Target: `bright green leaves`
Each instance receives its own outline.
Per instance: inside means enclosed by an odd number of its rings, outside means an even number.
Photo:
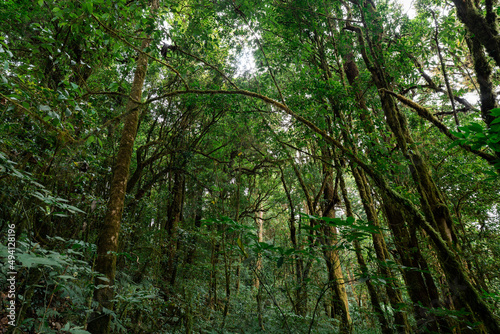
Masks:
[[[42,119],[45,121],[54,120],[56,124],[60,124],[61,118],[59,114],[53,111],[50,107],[51,106],[44,105],[40,105],[38,109],[43,113],[44,113],[48,114]]]
[[[10,161],[3,153],[0,153],[0,172],[10,176],[27,185],[27,191],[26,195],[38,200],[37,203],[38,208],[47,215],[51,215],[65,217],[69,214],[86,213],[75,206],[69,204],[68,200],[53,195],[52,192],[39,183],[35,181],[31,174],[17,169],[14,162]]]
[[[303,219],[309,220],[315,224],[301,224],[301,229],[308,231],[315,231],[320,230],[324,225],[335,227],[338,229],[340,236],[348,242],[351,242],[355,240],[359,241],[368,238],[375,233],[379,233],[383,230],[370,222],[366,222],[352,217],[347,217],[346,219],[336,218],[332,218],[317,216],[302,214]]]
[[[471,145],[472,149],[479,150],[487,147],[496,153],[500,153],[500,108],[496,108],[490,111],[491,115],[496,118],[491,123],[489,129],[485,129],[481,123],[473,122],[468,125],[460,127],[458,128],[463,132],[451,132],[459,139],[451,144],[450,148],[460,144],[464,144]]]
[[[241,238],[238,238],[237,240],[237,244],[242,254],[245,258],[248,258],[248,255],[246,251],[243,243]]]
[[[82,3],[82,7],[87,13],[92,14],[93,12],[93,2],[92,0],[88,0]]]

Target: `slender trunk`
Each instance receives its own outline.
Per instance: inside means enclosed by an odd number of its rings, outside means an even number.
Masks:
[[[262,295],[262,286],[259,286],[257,289],[257,293],[256,298],[257,304],[258,322],[259,326],[262,331],[265,331],[264,323],[263,318],[263,314]]]
[[[405,311],[401,309],[403,302],[402,296],[393,274],[385,263],[389,256],[383,235],[380,233],[373,233],[372,238],[377,258],[380,263],[379,267],[382,273],[388,280],[386,287],[387,294],[391,304],[395,311],[395,323],[398,328],[398,332],[403,333],[409,333],[410,327]],[[351,162],[351,169],[357,185],[368,220],[379,228],[379,223],[374,204],[366,177],[363,171],[357,167]],[[327,62],[323,44],[317,42],[320,61],[320,66],[322,69],[325,80],[330,80],[332,77]],[[329,96],[328,99],[333,111],[340,121],[345,127],[349,126],[349,123],[339,109],[332,96]],[[346,144],[352,147],[353,152],[356,152],[356,148],[345,128],[342,131],[342,136]]]
[[[468,36],[466,39],[469,50],[470,50],[474,65],[474,69],[476,74],[476,78],[480,89],[481,113],[483,119],[489,128],[495,117],[490,114],[491,110],[498,107],[496,100],[496,94],[491,79],[492,69],[485,54],[482,46],[476,36]]]
[[[201,187],[196,193],[196,206],[194,220],[194,227],[197,232],[201,227],[202,213],[203,215],[202,206],[203,202],[202,201],[203,190]],[[193,264],[196,253],[197,247],[196,248],[197,242],[197,238],[194,233],[191,237],[188,253],[186,259],[186,264],[191,265]]]
[[[384,238],[380,233],[373,233],[372,238],[377,258],[381,264],[379,268],[384,276],[388,278],[386,289],[391,304],[396,311],[395,316],[395,323],[398,327],[398,332],[405,333],[409,333],[410,327],[406,315],[400,307],[403,303],[402,297],[392,273],[385,263],[388,257],[388,253]],[[368,220],[376,226],[379,226],[378,219],[368,183],[363,171],[350,162],[352,171]],[[384,333],[392,333],[387,320],[384,316],[379,297],[373,285],[368,280],[367,285],[373,306],[376,310]],[[359,72],[353,60],[352,53],[350,53],[344,66],[349,83],[352,85]],[[368,270],[361,252],[361,248],[359,242],[355,239],[354,244],[358,262],[363,273],[368,275]],[[329,101],[335,114],[347,128],[349,123],[344,116],[336,106],[333,98],[329,96]],[[342,136],[346,144],[352,147],[353,153],[357,150],[345,128],[342,131]],[[357,99],[361,109],[366,109],[363,95],[355,89]],[[370,131],[373,127],[373,123],[367,122],[370,119],[366,112],[362,114],[362,119]],[[343,193],[344,201],[349,208],[348,216],[352,216],[352,211],[350,207],[344,185]],[[343,182],[339,159],[336,159],[337,170],[342,186]],[[326,79],[331,78],[331,74],[327,66],[322,66]]]
[[[341,333],[351,333],[352,322],[349,311],[349,305],[338,251],[336,248],[338,231],[336,227],[328,224],[323,225],[323,238],[321,238],[324,246],[323,252],[327,266],[329,283],[332,287],[333,297],[332,303],[333,307],[332,317],[339,318],[341,325]],[[323,172],[326,179],[323,193],[324,197],[323,217],[335,218],[335,206],[341,201],[338,197],[337,190],[334,186],[333,173],[333,169],[330,164],[323,163]],[[323,156],[326,161],[333,161],[329,148],[322,148]]]
[[[306,312],[307,300],[307,288],[304,282],[305,277],[304,276],[304,261],[300,256],[294,255],[295,271],[297,286],[295,290],[295,301],[292,300],[294,312],[298,315],[305,316]],[[290,207],[290,239],[293,246],[294,250],[299,250],[299,247],[297,239],[297,232],[295,224],[295,208],[288,188],[282,171],[281,179],[285,192],[287,196]],[[294,165],[294,170],[297,176],[301,176],[297,170]],[[309,208],[309,205],[305,206]]]
[[[255,218],[257,230],[257,239],[259,243],[264,241],[263,240],[263,216],[264,212],[259,210],[256,215],[256,220]],[[262,271],[262,255],[259,253],[256,260],[255,267],[255,271],[260,275]],[[258,275],[255,275],[253,282],[254,287],[259,290],[259,285],[260,283]]]
[[[174,177],[172,191],[173,197],[167,212],[167,220],[164,229],[167,233],[166,250],[166,265],[163,269],[163,275],[166,283],[168,281],[168,288],[170,289],[174,288],[177,271],[177,259],[178,237],[178,225],[182,218],[182,212],[184,200],[185,188],[185,176],[180,172],[175,172]]]
[[[404,304],[400,290],[393,273],[387,264],[387,262],[389,255],[383,234],[380,232],[378,233],[372,233],[372,238],[375,251],[379,264],[379,268],[381,272],[387,280],[385,287],[390,302],[395,312],[395,323],[399,333],[410,333],[410,326],[405,311],[400,307]],[[361,170],[352,165],[353,175],[358,188],[360,197],[368,219],[375,227],[380,227],[369,185],[365,175]]]
[[[390,228],[393,233],[396,246],[404,266],[408,268],[415,268],[428,267],[418,248],[418,243],[415,232],[411,237],[406,225],[401,212],[395,206],[393,202],[387,195],[382,192],[383,204]],[[426,308],[437,307],[441,305],[438,294],[431,297],[429,290],[435,289],[435,285],[430,274],[426,281],[420,271],[416,270],[407,270],[403,272],[407,284],[410,297],[414,303],[415,317],[417,320],[417,327],[420,328],[429,323],[428,327],[432,330],[437,330],[437,324],[434,318],[428,314]],[[359,71],[354,59],[352,51],[345,57],[344,70],[349,83],[353,87],[361,113],[361,118],[365,131],[372,135],[375,131],[372,118],[364,100],[363,93],[358,86],[358,81]],[[442,318],[438,318],[441,328],[448,328],[448,323]],[[379,143],[377,137],[375,137],[374,145]],[[414,250],[412,255],[408,254],[408,250]],[[371,155],[372,159],[378,158],[372,153]],[[426,282],[431,286],[427,287]]]
[[[376,290],[374,286],[368,278],[365,282],[367,287],[371,302],[373,308],[379,321],[381,327],[382,333],[387,334],[392,334],[394,333],[389,323],[384,314],[380,299]],[[337,166],[337,170],[339,174],[339,178],[342,196],[346,209],[346,213],[348,217],[354,217],[351,206],[344,180],[340,167],[340,163],[337,158],[335,164]],[[362,252],[360,244],[358,240],[354,240],[355,251],[359,267],[364,277],[369,277],[368,267],[364,258]]]
[[[476,1],[468,0],[453,0],[457,10],[457,16],[464,24],[470,33],[475,36],[480,44],[484,46],[490,57],[493,58],[497,66],[500,66],[500,40],[498,32],[498,27],[494,3],[496,1],[486,1],[486,16],[483,17],[482,10],[475,5]]]
[[[215,240],[212,240],[211,266],[210,276],[209,283],[209,288],[208,305],[214,310],[218,302],[217,291],[217,270],[218,258],[220,246]]]
[[[448,243],[449,248],[453,249],[458,246],[453,221],[445,199],[437,187],[432,177],[426,160],[420,152],[412,137],[408,127],[406,116],[401,112],[390,94],[384,92],[391,89],[390,81],[385,69],[385,62],[383,55],[382,45],[380,41],[382,37],[383,29],[380,24],[380,19],[373,3],[369,1],[363,1],[362,20],[366,30],[369,35],[366,41],[360,28],[349,28],[357,33],[362,56],[366,66],[369,70],[379,93],[383,111],[388,124],[395,137],[400,150],[410,163],[409,169],[420,196],[420,202],[427,221],[431,223],[433,228],[439,231],[440,237]],[[457,299],[457,308],[463,308],[470,313],[474,320],[478,316],[489,323],[492,314],[478,314],[474,309],[469,301],[460,290],[454,292],[461,297]],[[448,284],[451,288],[456,285],[449,274],[456,269],[451,267],[444,253],[439,255],[443,266],[451,271],[447,272]],[[367,24],[366,17],[370,17],[372,25]],[[441,245],[436,244],[436,250],[439,254]],[[467,326],[462,326],[462,331],[468,331]],[[453,255],[458,262],[459,260],[455,251]],[[498,326],[494,321],[491,325]],[[483,329],[478,329],[481,333]]]
[[[433,287],[427,287],[427,284],[434,284],[433,280],[426,281],[422,271],[427,268],[427,264],[421,253],[416,236],[416,231],[411,235],[402,213],[388,197],[383,195],[384,205],[384,211],[386,215],[389,226],[394,236],[394,242],[404,268],[402,272],[405,280],[409,296],[413,303],[414,313],[417,323],[417,327],[419,331],[444,332],[442,331],[450,332],[450,326],[443,318],[435,316],[431,311],[434,308],[438,308],[442,306],[438,299],[433,299],[429,291]],[[441,331],[437,329],[441,326]]]
[[[134,101],[140,101],[142,96],[142,89],[147,71],[148,57],[141,52],[138,57],[137,65],[129,101],[126,108],[127,112],[122,133],[111,184],[110,197],[102,229],[99,234],[99,239],[97,245],[97,257],[94,269],[100,274],[95,281],[94,300],[99,304],[98,308],[91,316],[88,321],[87,330],[93,334],[108,334],[111,317],[108,311],[103,313],[103,309],[113,310],[113,303],[114,293],[113,289],[116,270],[116,253],[118,249],[118,240],[129,171],[137,129],[140,110],[138,105]],[[150,39],[144,39],[141,46],[143,50],[149,45]]]
[[[240,286],[241,267],[240,262],[241,264],[241,262],[241,256],[238,264],[236,268],[236,280],[235,285],[236,294],[239,294]]]
[[[224,252],[223,256],[224,260],[225,283],[226,300],[224,305],[223,314],[223,319],[221,327],[224,328],[225,326],[227,316],[229,312],[230,303],[231,299],[231,292],[230,283],[231,285],[230,276],[230,265],[231,267],[230,259],[227,253],[228,251],[227,247],[226,246],[226,233],[224,233],[223,236],[222,245]]]

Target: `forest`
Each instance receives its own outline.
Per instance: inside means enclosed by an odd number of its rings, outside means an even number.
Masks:
[[[0,333],[70,333],[74,334],[141,333],[229,334],[272,333],[299,334],[500,333],[500,36],[498,0],[301,0],[2,0],[0,8]]]

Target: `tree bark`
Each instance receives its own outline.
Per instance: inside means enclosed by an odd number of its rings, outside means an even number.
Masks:
[[[138,59],[129,101],[126,107],[127,115],[125,119],[111,184],[110,197],[104,222],[97,245],[97,258],[95,264],[95,269],[100,275],[95,280],[94,300],[99,304],[98,309],[89,318],[87,329],[92,334],[108,334],[111,317],[110,313],[104,313],[103,309],[113,310],[113,304],[111,300],[115,297],[113,288],[116,271],[116,253],[118,249],[118,240],[128,178],[140,111],[139,105],[135,101],[140,101],[142,96],[142,90],[148,66],[148,58],[146,54],[140,53]],[[141,46],[143,50],[149,45],[150,39],[144,39]]]
[[[470,0],[453,0],[457,11],[457,17],[461,20],[468,30],[487,51],[491,58],[493,58],[497,66],[500,66],[500,37],[498,34],[498,28],[496,20],[496,15],[492,6],[492,1],[486,1],[487,5],[487,12],[486,17],[482,15],[481,10],[477,8],[474,1]]]
[[[383,205],[389,226],[393,234],[396,247],[400,255],[402,264],[406,267],[413,268],[427,267],[425,260],[421,255],[415,233],[411,238],[402,214],[388,196],[383,192],[381,193]],[[423,277],[420,271],[414,269],[403,271],[408,288],[409,295],[414,304],[414,310],[418,328],[427,327],[431,330],[437,331],[438,325],[436,321],[426,310],[432,308],[431,301],[434,301],[434,308],[440,305],[438,298],[432,299],[429,294]],[[352,51],[345,57],[344,70],[349,83],[354,90],[361,112],[361,117],[365,131],[370,134],[374,134],[375,130],[371,116],[364,100],[362,92],[359,88],[357,83],[359,74],[358,68],[354,60]],[[443,328],[448,328],[446,321],[442,321]],[[373,153],[369,155],[373,159],[378,159]],[[374,144],[379,144],[377,137],[375,137]],[[430,284],[435,288],[434,283],[431,278]],[[407,254],[411,249],[413,254]]]
[[[257,229],[257,239],[258,243],[263,242],[263,218],[264,212],[260,210],[258,210],[256,214],[255,220]],[[258,275],[260,275],[262,270],[262,255],[259,253],[256,260],[255,266],[255,270],[257,274],[259,274],[254,276],[253,284],[255,289],[259,289],[260,281],[259,282],[259,277]]]
[[[388,298],[395,312],[395,316],[394,320],[397,327],[397,333],[410,333],[411,331],[409,323],[406,315],[406,311],[401,308],[404,304],[402,296],[394,274],[388,266],[387,261],[389,258],[389,254],[385,240],[382,231],[378,233],[372,233],[372,238],[375,251],[379,264],[379,268],[384,277],[388,280],[385,286]],[[376,211],[368,182],[364,173],[352,164],[351,166],[356,184],[358,188],[360,197],[367,216],[368,221],[377,227],[381,227],[379,221]]]
[[[393,334],[394,332],[390,326],[388,321],[384,314],[380,299],[375,287],[371,281],[368,278],[365,282],[367,287],[370,298],[371,303],[381,327],[382,333],[387,334]],[[335,163],[339,176],[340,185],[342,196],[346,209],[346,215],[349,217],[354,217],[350,201],[348,197],[347,191],[341,168],[340,163],[337,158]],[[357,261],[361,271],[364,277],[369,277],[368,267],[364,258],[362,252],[360,244],[358,240],[354,240],[353,244],[354,244]]]
[[[480,89],[481,113],[483,120],[489,128],[495,117],[490,114],[490,111],[498,106],[496,100],[496,96],[491,79],[492,69],[485,54],[484,55],[483,47],[476,36],[468,36],[466,39],[469,50],[470,50],[474,65],[474,69],[476,74],[476,78]],[[497,153],[498,158],[499,153]]]
[[[443,332],[452,332],[450,326],[444,318],[435,316],[430,312],[433,308],[437,309],[442,306],[437,293],[437,289],[432,278],[426,280],[423,273],[428,269],[427,264],[421,253],[416,236],[416,230],[410,231],[407,226],[406,221],[402,213],[392,201],[387,196],[383,195],[383,207],[390,228],[394,236],[394,243],[400,258],[401,264],[405,267],[402,271],[404,276],[409,296],[413,303],[414,313],[417,324],[418,331]]]
[[[322,241],[324,246],[323,252],[328,271],[328,275],[329,283],[332,287],[333,297],[332,303],[333,307],[332,317],[340,319],[342,333],[351,333],[352,322],[349,311],[349,307],[342,269],[338,252],[335,248],[338,241],[337,238],[338,232],[336,227],[329,224],[324,224]],[[323,172],[326,183],[323,193],[324,197],[323,216],[329,218],[335,218],[335,206],[341,201],[338,197],[337,190],[334,185],[333,172],[333,168],[329,165],[323,162]],[[332,157],[328,148],[323,148],[323,158],[327,161],[333,161]]]
[[[177,261],[178,235],[178,224],[182,219],[182,215],[185,191],[185,177],[180,171],[176,171],[173,176],[172,199],[168,208],[166,225],[165,223],[164,228],[167,234],[166,241],[166,261],[167,265],[163,268],[163,274],[165,281],[169,284],[168,289],[172,289],[175,284],[177,269]]]
[[[363,59],[378,90],[385,117],[389,126],[395,137],[400,150],[410,163],[410,172],[420,195],[420,202],[427,221],[439,232],[441,238],[447,242],[450,249],[458,248],[454,225],[446,200],[437,187],[432,177],[426,160],[420,152],[412,137],[408,127],[406,116],[401,112],[390,94],[385,93],[385,90],[391,90],[390,80],[386,72],[383,51],[379,42],[382,37],[383,30],[379,23],[380,19],[373,3],[369,1],[363,1],[362,20],[369,35],[367,40],[369,48],[367,48],[363,34],[360,28],[354,28],[350,30],[356,31]],[[450,260],[445,258],[445,254],[440,254],[441,263],[445,269],[450,287],[458,297],[456,301],[458,308],[463,308],[470,313],[473,319],[480,318],[484,319],[485,325],[498,326],[496,322],[490,319],[490,314],[479,314],[473,304],[483,304],[479,300],[464,298],[466,293],[458,289],[454,289],[456,276],[463,269],[450,267]],[[472,286],[472,282],[462,271],[459,275],[468,280],[467,286]],[[366,17],[370,17],[373,21],[373,25],[367,25]],[[436,250],[439,255],[441,245],[436,244]],[[458,254],[454,251],[453,257],[459,262]],[[464,324],[461,329],[467,333],[468,329]],[[479,297],[474,293],[469,296]],[[483,332],[482,328],[478,328],[479,332]],[[371,52],[371,59],[367,51]],[[456,274],[450,276],[451,271]]]

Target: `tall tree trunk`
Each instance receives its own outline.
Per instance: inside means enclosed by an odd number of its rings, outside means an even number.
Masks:
[[[420,196],[420,201],[425,217],[425,222],[419,217],[419,224],[428,229],[427,222],[431,224],[433,229],[438,231],[441,239],[448,244],[448,249],[443,248],[441,240],[437,240],[436,236],[432,235],[442,265],[446,273],[448,284],[452,290],[455,285],[454,280],[459,276],[468,282],[463,281],[467,289],[456,289],[458,308],[463,308],[470,313],[474,320],[479,319],[483,320],[485,325],[497,330],[499,325],[488,307],[484,308],[484,302],[480,298],[475,288],[460,264],[457,268],[455,264],[461,262],[458,254],[453,250],[453,260],[448,259],[449,251],[458,247],[453,220],[445,199],[437,187],[432,177],[426,160],[419,151],[410,133],[406,117],[399,109],[391,95],[384,92],[391,89],[389,77],[386,72],[381,40],[384,28],[380,25],[381,20],[372,1],[363,0],[361,4],[361,13],[364,26],[368,36],[366,40],[360,27],[347,26],[347,29],[355,31],[358,37],[358,41],[363,59],[378,90],[385,117],[389,126],[395,137],[400,150],[410,163],[409,169]],[[469,331],[468,326],[462,326],[461,330],[465,332]],[[480,307],[487,312],[478,312],[475,307]],[[367,24],[366,18],[370,18],[372,24]],[[484,331],[478,328],[479,333]]]
[[[223,252],[224,250],[223,256],[224,262],[225,282],[225,286],[226,298],[223,311],[223,319],[222,323],[221,328],[225,328],[226,319],[229,312],[230,303],[231,299],[231,290],[230,269],[231,265],[230,258],[230,253],[228,256],[228,249],[226,245],[226,241],[227,235],[225,230],[223,236],[222,242]]]
[[[382,333],[386,334],[390,334],[394,333],[387,319],[384,314],[380,299],[375,287],[371,281],[368,278],[365,282],[367,287],[370,298],[371,303],[377,317],[379,321],[381,327]],[[340,185],[343,199],[346,209],[346,215],[349,217],[354,217],[350,201],[348,197],[347,191],[341,169],[340,162],[337,158],[335,162],[339,176]],[[362,252],[360,244],[358,240],[354,240],[355,251],[359,267],[364,277],[369,277],[368,267],[364,258]]]
[[[257,239],[258,243],[263,242],[263,216],[264,212],[260,210],[258,210],[256,214],[255,220],[257,229]],[[258,275],[261,275],[262,269],[262,255],[259,253],[256,260],[255,266],[255,270],[257,274],[254,277],[253,284],[256,289],[259,289],[259,283],[260,285],[259,277]]]
[[[263,313],[262,293],[263,288],[260,284],[256,292],[257,311],[258,317],[258,322],[259,326],[262,331],[265,331]]]
[[[385,287],[391,305],[395,311],[395,323],[398,333],[410,333],[410,326],[405,311],[400,307],[404,304],[402,296],[394,274],[386,263],[389,258],[389,255],[383,234],[380,232],[378,233],[372,233],[372,238],[375,251],[379,264],[379,268],[381,272],[387,280]],[[361,200],[367,216],[368,221],[377,227],[381,227],[378,218],[371,193],[370,187],[363,171],[351,164],[352,171],[356,182]]]
[[[332,317],[339,318],[341,325],[341,333],[351,333],[352,322],[349,311],[349,305],[338,251],[336,248],[338,231],[336,227],[329,224],[324,224],[323,229],[323,238],[321,238],[324,246],[323,252],[328,271],[328,275],[329,283],[332,287],[333,297],[332,303],[333,307]],[[333,168],[328,163],[323,163],[323,171],[326,181],[323,193],[324,197],[323,216],[329,218],[335,218],[335,206],[341,201],[338,197],[337,190],[334,185],[333,172]],[[324,161],[333,161],[330,151],[326,147],[322,149]]]
[[[383,195],[383,206],[389,226],[394,236],[394,242],[400,258],[401,263],[404,267],[403,272],[409,296],[413,303],[415,317],[419,331],[444,332],[452,332],[450,326],[444,318],[435,316],[430,312],[433,308],[437,309],[442,306],[439,300],[440,299],[430,292],[437,291],[433,279],[426,280],[424,276],[424,271],[427,270],[427,264],[421,253],[416,236],[416,230],[410,231],[407,226],[406,221],[402,213],[392,201],[388,197]],[[438,327],[442,328],[439,331]]]
[[[497,66],[500,66],[500,42],[495,4],[497,2],[493,0],[488,0],[485,2],[486,6],[486,17],[482,13],[483,9],[478,7],[479,2],[471,0],[453,0],[457,10],[457,16],[464,24],[469,32],[476,37],[479,43],[484,46],[491,58],[493,58]]]
[[[386,286],[387,295],[392,306],[395,311],[395,324],[399,333],[409,333],[410,327],[406,314],[401,308],[403,301],[401,293],[398,287],[393,274],[386,264],[389,255],[383,235],[380,233],[373,233],[372,238],[381,273],[388,279]],[[368,181],[364,173],[361,169],[350,162],[352,171],[368,220],[379,228],[379,223],[370,188]],[[337,106],[334,97],[329,96],[328,101],[336,117],[343,123],[342,134],[345,144],[351,147],[354,153],[358,150],[352,141],[346,128],[350,125],[342,113]],[[322,68],[324,77],[326,81],[330,80],[332,77],[326,58],[322,42],[317,41],[320,62],[319,66]],[[361,250],[358,242],[355,242],[355,249],[357,246],[357,251],[358,261],[365,262],[361,255]],[[373,301],[380,307],[378,296],[372,293]],[[382,325],[384,331],[389,331],[388,323]],[[362,98],[358,102],[364,107],[364,102]],[[367,264],[364,264],[365,269]]]
[[[483,119],[489,128],[495,117],[490,114],[491,110],[498,107],[496,100],[496,95],[492,81],[491,82],[492,69],[485,54],[482,46],[479,42],[476,36],[468,36],[466,39],[469,50],[470,50],[474,65],[474,69],[476,74],[476,78],[480,89],[481,113]],[[499,157],[499,153],[497,151],[497,157]]]
[[[185,191],[185,177],[181,171],[175,171],[173,179],[172,198],[167,214],[167,220],[164,229],[167,233],[166,250],[166,261],[167,265],[163,268],[163,275],[166,283],[168,281],[168,288],[171,289],[174,287],[177,271],[177,261],[178,235],[178,224],[182,219],[182,215]]]
[[[389,256],[383,235],[380,233],[373,233],[372,237],[376,255],[379,262],[379,267],[382,273],[388,280],[386,287],[387,294],[391,304],[395,311],[395,323],[400,333],[409,333],[410,327],[405,311],[401,309],[403,302],[402,296],[393,274],[386,264],[386,262]],[[368,220],[378,227],[379,223],[367,178],[362,170],[351,162],[351,167]],[[353,152],[356,152],[356,146],[351,140],[346,128],[350,125],[338,107],[333,96],[328,96],[329,103],[334,113],[339,119],[343,127],[341,131],[345,144],[352,147]],[[319,38],[315,37],[319,55],[319,65],[323,71],[324,78],[327,82],[332,79],[332,75],[328,65],[323,43]]]
[[[220,245],[214,238],[212,241],[211,264],[210,276],[209,281],[209,287],[208,306],[214,310],[218,302],[217,291],[217,270],[218,258],[220,249]]]
[[[94,270],[100,274],[95,281],[94,300],[99,304],[98,308],[91,316],[88,321],[87,330],[93,334],[104,334],[109,332],[111,316],[108,312],[103,312],[103,309],[113,310],[113,303],[114,293],[113,289],[116,270],[116,254],[122,214],[129,173],[129,169],[135,140],[140,110],[139,106],[135,101],[140,101],[142,96],[142,90],[148,66],[148,58],[146,54],[140,53],[138,57],[137,66],[129,100],[126,107],[127,115],[125,119],[111,184],[109,201],[102,229],[99,234],[99,239],[97,245],[97,257]],[[144,39],[141,46],[142,51],[149,45],[150,39]]]
[[[295,293],[295,301],[293,301],[294,312],[298,315],[305,316],[307,312],[307,286],[305,281],[307,277],[309,265],[305,265],[303,258],[294,254],[296,284]],[[297,230],[295,224],[295,207],[292,200],[290,192],[288,188],[282,170],[281,180],[290,205],[290,239],[293,246],[294,250],[298,251],[300,248],[297,238]],[[303,183],[302,177],[296,166],[292,162],[292,166],[296,175],[299,179],[307,198],[308,198],[306,206],[306,212],[312,205],[309,198],[309,194]]]
[[[203,187],[197,188],[195,193],[196,195],[195,203],[194,226],[195,230],[197,231],[201,228],[203,211]],[[198,241],[195,233],[190,238],[190,243],[188,251],[186,258],[186,264],[192,265],[193,263],[197,248],[196,246]]]
[[[425,260],[421,254],[418,245],[415,232],[411,238],[402,214],[395,206],[392,200],[382,192],[383,206],[391,230],[394,236],[396,247],[400,255],[404,266],[411,268],[427,267]],[[431,330],[437,331],[437,322],[426,310],[432,308],[431,301],[434,300],[430,296],[421,272],[415,269],[403,271],[405,280],[406,280],[410,297],[414,303],[415,318],[417,319],[417,327],[422,328],[424,324]],[[374,134],[375,130],[371,116],[364,99],[363,94],[358,85],[359,70],[354,60],[353,52],[349,52],[345,58],[344,70],[349,83],[353,89],[356,97],[358,105],[361,110],[361,118],[364,129],[368,134]],[[446,321],[440,319],[443,328],[448,328]],[[434,307],[440,306],[439,299],[435,299]],[[373,153],[369,155],[374,161],[378,157]],[[375,139],[373,145],[379,144],[378,138],[374,135]],[[411,249],[413,254],[407,254]],[[435,287],[431,277],[431,284]]]

